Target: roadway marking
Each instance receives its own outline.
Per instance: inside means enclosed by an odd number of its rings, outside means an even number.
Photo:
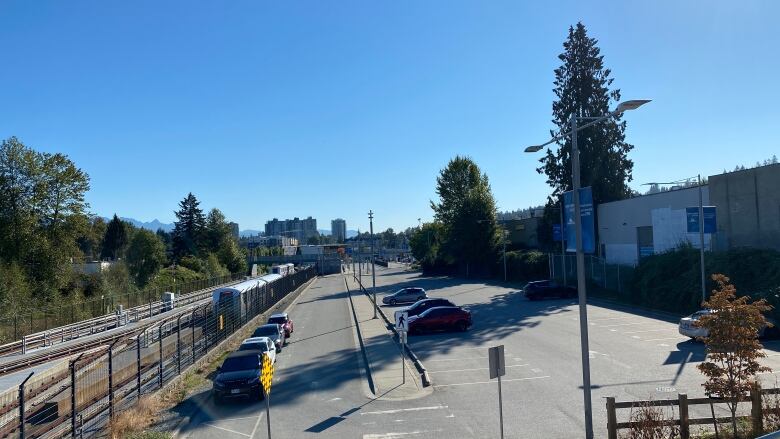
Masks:
[[[673,330],[672,328],[666,328],[662,329],[658,329],[648,330],[636,331],[624,332],[624,334],[647,333],[645,332],[656,332],[660,331]]]
[[[361,412],[360,415],[385,414],[393,414],[403,412],[414,411],[435,410],[448,408],[449,407],[440,405],[438,406],[433,406],[412,408],[389,410],[377,411],[365,412]]]
[[[449,384],[433,385],[434,388],[441,387],[463,386],[467,385],[484,384],[493,384],[497,381],[481,381],[477,382],[459,383]],[[510,379],[502,380],[502,383],[516,381],[521,381],[541,379],[550,378],[550,376],[537,376],[539,377],[520,378],[514,379]]]
[[[260,424],[263,415],[262,411],[259,416],[258,415],[257,420],[253,428],[251,435],[249,436],[250,438],[251,439],[253,438]]]
[[[425,362],[449,361],[456,361],[473,360],[477,360],[486,359],[489,357],[486,356],[482,357],[461,358],[443,359],[428,359],[422,360]]]
[[[439,432],[444,431],[441,429],[434,430],[418,430],[410,432],[394,432],[374,434],[364,434],[362,439],[391,439],[405,436],[414,435],[419,435],[424,433],[428,433]]]
[[[430,371],[427,372],[431,373],[443,373],[473,371],[482,370],[486,370],[490,369],[487,366],[483,368],[459,369],[460,370],[450,370]],[[521,364],[519,365],[513,365],[505,366],[505,368],[518,367],[528,366],[530,364]]]
[[[239,435],[250,438],[253,437],[245,433],[240,432],[226,428],[217,426],[212,424],[207,423],[203,425],[221,430]]]

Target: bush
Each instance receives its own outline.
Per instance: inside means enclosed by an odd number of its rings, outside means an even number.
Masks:
[[[699,251],[689,246],[685,246],[673,251],[644,258],[636,269],[631,282],[631,302],[641,305],[674,312],[688,313],[699,309],[701,301]],[[709,276],[714,273],[725,273],[743,294],[755,299],[765,298],[775,308],[772,312],[777,319],[780,302],[776,296],[780,291],[780,252],[768,249],[738,248],[723,252],[706,252],[705,257],[706,290],[709,295],[716,286]]]
[[[517,281],[525,281],[545,279],[549,276],[548,256],[544,253],[534,250],[529,251],[510,251],[506,253],[507,276],[508,280]],[[503,276],[503,261],[499,258],[499,268],[495,271],[499,276]]]

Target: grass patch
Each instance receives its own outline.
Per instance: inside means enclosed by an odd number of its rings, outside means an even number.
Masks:
[[[164,432],[148,431],[143,431],[145,432],[134,433],[127,435],[124,439],[172,439],[172,434]]]

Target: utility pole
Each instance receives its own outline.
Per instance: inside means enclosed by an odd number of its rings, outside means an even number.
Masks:
[[[374,319],[378,318],[377,313],[377,309],[378,307],[376,299],[375,269],[374,256],[374,246],[373,223],[373,213],[370,209],[368,216],[370,223],[371,251],[371,259],[372,267],[371,265],[372,273],[372,291],[374,306]]]
[[[565,242],[564,235],[565,237],[564,218],[564,214],[563,210],[564,208],[564,204],[563,197],[561,197],[560,218],[560,229],[561,247],[562,255],[561,255],[563,274],[563,282],[564,286],[567,286],[566,257]]]
[[[699,217],[700,254],[701,282],[702,303],[706,300],[706,287],[704,257],[704,218],[703,209],[702,186],[701,177],[699,173],[698,178]]]

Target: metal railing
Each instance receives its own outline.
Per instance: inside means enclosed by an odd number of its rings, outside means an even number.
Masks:
[[[0,394],[0,438],[71,438],[92,437],[102,430],[117,413],[134,405],[145,395],[160,389],[237,330],[316,276],[314,268],[309,267],[247,292],[240,298],[215,308],[212,303],[205,304],[167,319],[161,320],[113,341],[110,345],[104,345],[80,354],[76,358],[62,361],[40,375],[31,375],[16,388]]]

